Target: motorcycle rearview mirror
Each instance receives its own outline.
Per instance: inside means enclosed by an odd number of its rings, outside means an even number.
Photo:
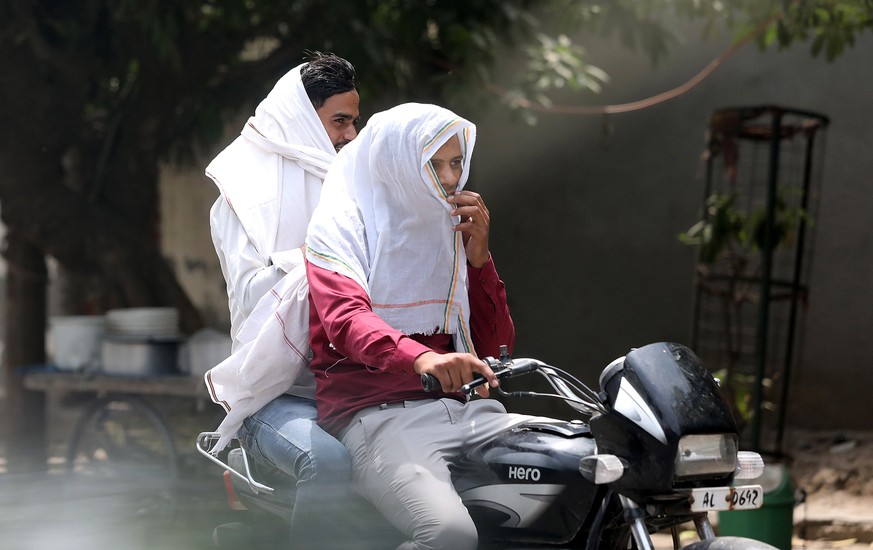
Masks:
[[[625,470],[626,465],[624,461],[615,455],[607,454],[585,456],[580,460],[579,467],[579,471],[584,478],[597,485],[611,483],[621,478]]]
[[[621,356],[612,361],[604,368],[599,377],[599,383],[601,390],[605,390],[608,384],[615,376],[621,372],[624,366],[625,356]]]

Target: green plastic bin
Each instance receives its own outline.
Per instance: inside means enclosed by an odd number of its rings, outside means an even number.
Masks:
[[[752,510],[741,510],[718,512],[718,535],[745,537],[764,542],[782,550],[792,550],[793,514],[796,503],[795,498],[795,490],[785,465],[781,464],[765,465],[765,471],[759,479],[747,481],[753,484],[761,484],[764,494],[764,501],[761,508]]]

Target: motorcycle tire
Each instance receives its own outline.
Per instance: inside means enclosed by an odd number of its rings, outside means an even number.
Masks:
[[[599,550],[626,550],[633,547],[630,527],[622,519],[623,514],[621,506],[616,495],[608,490],[601,490],[599,498],[601,509],[596,517],[588,521],[567,547],[575,549],[586,549],[595,548]],[[592,532],[596,533],[596,540],[588,540]]]
[[[777,549],[773,546],[764,542],[742,537],[724,536],[706,540],[698,541],[683,547],[682,550],[775,550]]]
[[[609,529],[604,529],[601,533],[599,543],[595,546],[599,550],[626,550],[630,548],[637,548],[632,539],[630,530],[627,526]]]

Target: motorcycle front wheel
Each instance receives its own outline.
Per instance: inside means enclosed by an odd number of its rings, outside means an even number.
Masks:
[[[630,529],[626,527],[619,527],[611,529],[605,529],[601,532],[600,541],[596,548],[599,550],[622,550],[635,549],[636,546],[632,539]]]
[[[628,524],[624,522],[622,508],[616,496],[610,491],[605,491],[602,495],[600,509],[592,524],[584,526],[570,544],[570,548],[586,549],[593,548],[599,550],[627,550],[635,547],[631,534],[631,530]],[[595,535],[596,539],[588,540]]]
[[[777,548],[767,543],[748,538],[724,536],[706,540],[698,541],[682,547],[681,550],[778,550]],[[626,550],[638,548],[632,538],[629,530],[616,530],[604,531],[597,546],[598,550]]]
[[[741,537],[724,536],[706,540],[698,541],[683,547],[682,550],[776,550],[775,547],[766,543],[752,539]]]

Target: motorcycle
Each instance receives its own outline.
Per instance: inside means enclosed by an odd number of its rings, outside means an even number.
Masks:
[[[761,476],[765,464],[758,453],[739,451],[737,425],[716,381],[690,349],[678,344],[661,342],[637,348],[607,365],[599,376],[600,391],[594,391],[570,373],[535,359],[511,359],[503,349],[501,357],[485,359],[500,381],[536,372],[549,383],[549,391],[505,391],[503,381],[497,391],[506,398],[544,398],[561,400],[586,419],[537,421],[510,430],[475,452],[453,471],[453,483],[477,526],[482,548],[555,547],[613,550],[655,550],[652,534],[670,531],[674,549],[773,549],[769,544],[745,538],[717,536],[708,518],[710,512],[759,508],[763,503],[763,489],[758,484],[738,484]],[[206,431],[198,436],[197,451],[224,468],[225,484],[233,506],[262,511],[277,518],[289,518],[293,499],[287,485],[272,487],[256,479],[256,468],[241,448],[231,450],[224,461],[208,452],[218,434]],[[699,540],[683,546],[679,534],[692,524]],[[439,388],[437,379],[423,375],[422,386],[429,391]],[[486,380],[479,376],[462,389],[468,395]]]

